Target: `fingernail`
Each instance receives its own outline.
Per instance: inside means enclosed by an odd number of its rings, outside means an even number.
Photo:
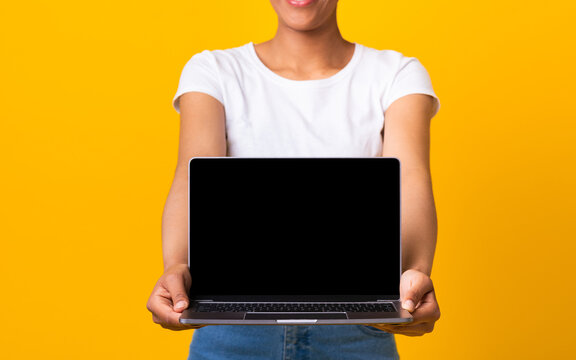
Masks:
[[[187,305],[185,301],[178,301],[180,302],[176,303],[175,308],[179,309],[181,308],[185,308]]]
[[[402,305],[404,309],[408,310],[409,311],[413,311],[414,307],[414,304],[412,300],[405,300]]]

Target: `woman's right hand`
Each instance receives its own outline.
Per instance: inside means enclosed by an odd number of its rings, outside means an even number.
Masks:
[[[147,309],[152,313],[153,321],[164,328],[172,330],[177,330],[194,329],[202,327],[197,325],[181,324],[179,321],[180,314],[189,306],[189,299],[187,295],[191,285],[191,276],[187,264],[179,264],[169,267],[165,272],[158,280],[147,303]]]

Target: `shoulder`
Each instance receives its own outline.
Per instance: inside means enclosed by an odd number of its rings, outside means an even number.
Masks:
[[[251,43],[249,43],[241,46],[224,49],[208,49],[195,53],[188,61],[186,65],[188,66],[192,66],[196,65],[210,67],[214,69],[226,68],[233,64],[245,62],[249,58],[249,54]]]
[[[381,50],[368,47],[363,47],[363,55],[364,66],[361,67],[365,77],[371,76],[379,81],[381,85],[381,100],[382,108],[386,111],[391,104],[398,99],[407,95],[414,94],[426,94],[436,98],[438,104],[436,112],[439,110],[439,103],[438,98],[434,91],[429,73],[417,57],[407,56],[403,53],[399,51],[388,49]],[[425,101],[429,102],[429,99],[419,100],[413,100],[417,97],[411,97],[412,101]]]
[[[378,49],[359,44],[362,49],[363,55],[363,61],[372,63],[373,65],[384,66],[389,66],[398,65],[406,56],[400,52],[395,50],[387,49]]]
[[[377,49],[362,45],[363,51],[363,60],[367,66],[363,67],[374,69],[394,75],[408,66],[411,67],[421,65],[420,61],[415,57],[406,55],[400,51],[389,49]]]

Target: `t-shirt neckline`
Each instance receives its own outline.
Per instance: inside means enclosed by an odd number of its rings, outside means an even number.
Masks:
[[[359,43],[354,43],[355,46],[353,56],[345,66],[339,71],[328,78],[305,80],[295,80],[286,78],[277,74],[267,67],[259,58],[253,42],[249,42],[247,45],[251,58],[258,69],[263,72],[266,76],[275,81],[284,84],[294,86],[323,86],[331,84],[346,76],[347,74],[351,72],[354,67],[361,57],[362,47]]]

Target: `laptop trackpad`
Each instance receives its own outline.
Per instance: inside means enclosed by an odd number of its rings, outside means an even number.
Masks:
[[[245,320],[284,320],[317,319],[327,319],[331,320],[336,319],[348,319],[346,313],[268,313],[248,312],[245,316]]]

